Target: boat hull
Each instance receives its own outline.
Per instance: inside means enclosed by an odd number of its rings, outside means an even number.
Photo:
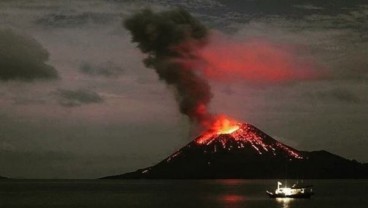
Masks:
[[[289,195],[281,194],[277,194],[267,191],[268,196],[271,198],[302,198],[306,199],[310,198],[313,194],[314,193],[304,193]]]

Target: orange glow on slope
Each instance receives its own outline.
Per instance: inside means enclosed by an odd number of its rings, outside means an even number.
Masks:
[[[212,127],[217,134],[230,134],[239,129],[240,128],[239,124],[235,120],[231,120],[231,119],[224,116],[221,116],[215,121]]]
[[[222,116],[217,116],[210,126],[208,131],[203,134],[197,141],[197,143],[203,144],[204,143],[210,138],[216,135],[225,134],[231,134],[235,132],[240,128],[240,124],[239,122],[224,115],[220,115]]]
[[[303,156],[297,151],[273,139],[267,135],[257,129],[253,126],[249,124],[245,123],[241,123],[235,120],[224,115],[215,117],[209,126],[207,131],[203,132],[200,136],[195,139],[195,142],[199,145],[210,145],[213,143],[220,143],[224,149],[228,149],[229,150],[233,148],[241,149],[247,146],[251,146],[259,154],[271,154],[275,155],[281,153],[279,152],[285,153],[291,158],[299,159],[303,159]],[[234,141],[233,145],[227,146],[228,141],[230,140]],[[229,135],[227,136],[221,136],[223,135]],[[216,152],[216,149],[213,150]]]

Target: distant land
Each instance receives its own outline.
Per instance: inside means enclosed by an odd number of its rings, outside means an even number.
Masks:
[[[323,150],[317,151],[299,151],[276,140],[250,124],[242,123],[239,128],[231,132],[211,133],[206,133],[198,137],[182,148],[154,166],[119,175],[103,177],[102,179],[226,179],[230,178],[239,179],[282,179],[286,178],[305,179],[362,179],[368,178],[368,163],[363,164],[355,160],[349,160],[339,156]]]

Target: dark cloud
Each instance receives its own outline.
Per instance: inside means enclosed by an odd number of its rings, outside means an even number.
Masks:
[[[114,20],[117,16],[116,14],[103,13],[87,12],[84,12],[80,13],[75,13],[67,14],[69,13],[52,14],[48,14],[36,20],[36,24],[38,24],[47,27],[77,27],[88,24],[97,24],[101,25],[106,24]]]
[[[330,90],[317,92],[313,94],[308,94],[312,97],[318,99],[323,99],[332,101],[336,101],[348,103],[360,103],[364,101],[358,96],[358,95],[347,89],[339,88],[335,88]]]
[[[16,80],[31,81],[35,79],[54,79],[58,77],[57,71],[51,66],[45,63],[48,59],[49,55],[47,50],[42,47],[35,39],[21,35],[15,33],[9,30],[0,30],[0,80],[6,81],[9,80]]]
[[[82,63],[79,70],[83,73],[91,75],[99,75],[109,77],[115,77],[120,75],[125,71],[120,67],[111,62],[105,62],[107,63],[97,64],[97,65],[86,63]]]
[[[337,88],[327,92],[327,94],[326,95],[331,98],[339,101],[351,103],[357,103],[361,102],[361,100],[357,95],[350,91],[345,89]]]
[[[145,9],[133,15],[124,22],[124,26],[132,33],[132,41],[137,43],[142,52],[146,53],[148,56],[144,61],[146,66],[155,70],[159,77],[175,90],[177,100],[179,104],[180,112],[188,116],[191,120],[201,124],[207,121],[210,116],[207,110],[207,106],[211,99],[212,95],[209,85],[206,80],[199,76],[193,67],[185,65],[182,61],[186,59],[196,58],[193,52],[195,48],[205,44],[208,32],[205,27],[185,10],[179,9],[155,13],[148,9]]]
[[[237,11],[244,14],[250,14],[254,17],[264,16],[265,14],[269,15],[273,15],[288,16],[294,18],[312,14],[317,12],[321,14],[334,15],[343,13],[347,13],[351,10],[356,8],[362,5],[366,5],[368,3],[364,0],[352,0],[348,1],[342,0],[327,1],[313,0],[303,0],[299,1],[291,0],[281,0],[277,1],[271,0],[251,0],[246,1],[242,0],[217,0],[229,9],[233,11]]]
[[[103,98],[97,93],[93,91],[81,89],[76,90],[72,90],[60,89],[55,93],[59,98],[59,102],[62,106],[69,107],[74,107],[79,106],[85,104],[99,103],[103,102]]]

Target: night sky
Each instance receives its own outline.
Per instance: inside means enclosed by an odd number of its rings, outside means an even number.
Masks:
[[[368,2],[361,0],[338,0],[328,1],[306,0],[226,0],[183,1],[165,0],[127,1],[121,0],[62,1],[43,0],[0,1],[0,175],[15,178],[94,178],[122,173],[153,165],[195,138],[189,118],[181,114],[171,88],[165,85],[153,70],[146,67],[141,61],[146,57],[131,40],[131,33],[124,28],[123,21],[142,9],[149,8],[156,12],[165,11],[179,7],[186,10],[208,28],[215,38],[207,48],[207,52],[218,51],[221,57],[216,59],[210,59],[217,67],[219,59],[235,60],[245,64],[236,80],[223,71],[214,75],[209,81],[213,96],[209,106],[211,112],[226,114],[240,121],[251,123],[278,140],[299,150],[326,150],[344,157],[368,163],[368,132]],[[304,79],[270,79],[280,67],[292,73],[306,68],[320,75]],[[266,74],[262,77],[250,77],[247,73],[250,67],[256,74]],[[226,42],[217,41],[217,36]],[[266,67],[252,67],[261,64]],[[248,61],[241,61],[250,57]]]

